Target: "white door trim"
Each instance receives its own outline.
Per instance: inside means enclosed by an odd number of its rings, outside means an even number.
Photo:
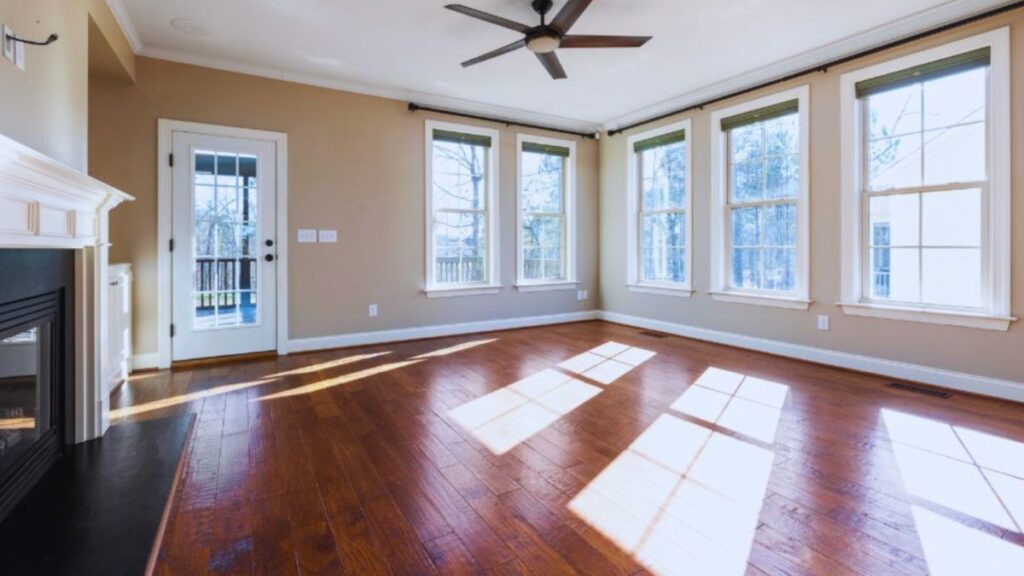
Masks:
[[[172,319],[172,289],[170,241],[172,236],[172,168],[169,162],[172,146],[173,132],[188,132],[206,135],[268,141],[276,144],[277,265],[277,353],[285,356],[288,352],[288,225],[287,201],[288,195],[288,165],[287,134],[275,132],[164,119],[159,119],[157,156],[158,176],[157,312],[158,368],[169,368],[172,360],[172,348],[170,330]]]

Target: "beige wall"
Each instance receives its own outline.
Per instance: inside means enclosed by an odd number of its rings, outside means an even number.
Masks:
[[[8,60],[0,58],[0,133],[38,150],[76,169],[85,171],[87,162],[88,20],[87,3],[80,0],[0,0],[0,22],[10,24],[18,35],[34,39],[43,39],[53,32],[60,36],[59,42],[47,47],[26,47],[26,71],[20,71]]]
[[[139,57],[135,86],[94,79],[90,92],[90,174],[135,196],[137,201],[120,208],[111,217],[112,262],[131,262],[135,270],[135,354],[156,352],[157,119],[164,118],[284,132],[289,136],[289,264],[291,339],[368,331],[588,310],[594,308],[597,277],[597,142],[583,141],[578,146],[579,244],[579,277],[592,300],[578,303],[572,291],[521,294],[515,291],[515,128],[493,125],[501,131],[500,230],[501,280],[505,287],[499,295],[428,300],[421,292],[424,273],[424,123],[427,118],[457,119],[408,112],[401,102]],[[297,244],[293,239],[298,228],[336,228],[339,232],[339,244]],[[366,316],[368,303],[380,305],[380,317]]]
[[[716,109],[733,105],[744,98],[725,102],[705,110],[665,120],[662,124],[692,118],[693,228],[693,283],[697,293],[690,299],[638,294],[626,291],[626,134],[601,140],[600,156],[601,208],[601,297],[604,310],[712,329],[1024,382],[1024,326],[1016,322],[1008,333],[847,316],[836,305],[841,295],[840,237],[841,213],[839,78],[844,72],[962,37],[1012,24],[1012,139],[1018,151],[1024,144],[1024,10],[1005,16],[837,68],[745,97],[752,98],[797,85],[811,85],[811,297],[815,302],[807,312],[716,302],[707,293],[710,283],[710,115]],[[1024,316],[1024,226],[1015,226],[1013,233],[1013,310],[1016,316]],[[1016,153],[1013,164],[1013,223],[1024,223],[1024,163]],[[821,332],[816,329],[816,315],[831,315],[831,331]],[[630,132],[644,131],[657,124]]]
[[[90,19],[89,53],[90,63],[90,73],[111,77],[118,77],[129,80],[134,80],[135,74],[135,55],[129,42],[124,34],[105,0],[88,0]]]

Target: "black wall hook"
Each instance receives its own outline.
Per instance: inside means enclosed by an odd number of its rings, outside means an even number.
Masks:
[[[14,35],[8,34],[6,38],[13,41],[28,45],[39,46],[47,46],[57,41],[60,37],[56,34],[52,34],[44,41],[34,41],[20,38]]]

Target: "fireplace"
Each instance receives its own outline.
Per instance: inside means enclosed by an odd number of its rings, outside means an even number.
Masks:
[[[72,441],[75,389],[72,376],[75,372],[73,331],[74,252],[69,250],[0,250],[0,408],[0,521],[4,518],[44,474],[62,455],[66,445]]]

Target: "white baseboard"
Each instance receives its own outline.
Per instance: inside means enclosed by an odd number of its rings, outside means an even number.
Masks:
[[[843,368],[876,374],[892,378],[911,381],[1024,403],[1024,383],[947,370],[902,362],[755,337],[612,312],[603,311],[598,315],[602,320],[681,336]]]
[[[593,320],[599,319],[601,313],[597,311],[580,312],[462,323],[356,333],[311,338],[293,339],[288,342],[288,352],[302,352],[367,345],[409,340],[467,334]]]
[[[129,367],[129,372],[140,370],[147,370],[159,368],[159,353],[147,353],[145,354],[136,354],[131,357],[131,363]]]

